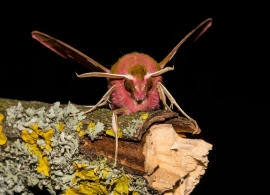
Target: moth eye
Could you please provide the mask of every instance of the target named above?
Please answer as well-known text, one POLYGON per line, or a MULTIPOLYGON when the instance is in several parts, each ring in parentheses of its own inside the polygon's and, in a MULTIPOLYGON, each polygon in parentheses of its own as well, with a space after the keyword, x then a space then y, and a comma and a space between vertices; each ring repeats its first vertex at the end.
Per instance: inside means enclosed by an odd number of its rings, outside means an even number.
POLYGON ((147 91, 151 90, 151 89, 153 85, 152 77, 151 79, 150 77, 147 81, 146 85, 147 91))
POLYGON ((128 79, 124 80, 124 85, 125 89, 129 92, 133 92, 134 90, 134 85, 132 81, 130 80, 126 80, 128 79))

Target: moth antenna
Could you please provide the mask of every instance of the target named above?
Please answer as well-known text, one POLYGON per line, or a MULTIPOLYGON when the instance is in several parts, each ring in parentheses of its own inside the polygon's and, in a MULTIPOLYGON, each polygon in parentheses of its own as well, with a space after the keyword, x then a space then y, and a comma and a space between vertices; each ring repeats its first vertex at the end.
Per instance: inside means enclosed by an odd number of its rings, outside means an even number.
POLYGON ((170 71, 174 70, 174 66, 172 67, 167 67, 155 72, 147 74, 146 77, 147 79, 151 77, 154 77, 159 76, 169 71, 170 71))
POLYGON ((75 72, 76 76, 80 78, 95 77, 102 77, 114 79, 132 79, 132 76, 128 75, 119 74, 115 74, 102 72, 93 72, 81 74, 80 75, 75 72))
POLYGON ((202 22, 195 28, 186 35, 173 49, 159 64, 162 69, 171 59, 175 54, 182 44, 194 33, 200 28, 204 25, 207 24, 201 31, 197 37, 196 36, 195 41, 212 25, 212 18, 208 18, 202 22))

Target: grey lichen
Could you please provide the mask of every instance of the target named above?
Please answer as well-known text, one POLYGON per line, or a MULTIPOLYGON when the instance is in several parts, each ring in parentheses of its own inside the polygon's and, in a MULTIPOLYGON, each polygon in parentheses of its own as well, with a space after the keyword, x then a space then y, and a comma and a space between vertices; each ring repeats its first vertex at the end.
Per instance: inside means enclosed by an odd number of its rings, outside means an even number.
POLYGON ((104 124, 100 122, 95 123, 97 124, 93 123, 90 123, 87 128, 87 133, 90 138, 93 141, 94 140, 100 135, 104 134, 104 124))
MULTIPOLYGON (((140 131, 140 128, 146 120, 151 114, 156 112, 138 112, 134 114, 119 115, 118 118, 118 125, 123 134, 122 140, 123 139, 132 140, 136 140, 135 136, 138 131, 140 131)), ((107 130, 111 129, 112 125, 111 123, 112 121, 112 111, 107 109, 101 108, 103 109, 98 109, 88 114, 87 118, 96 123, 100 122, 104 124, 104 135, 106 131, 107 130)), ((98 135, 102 135, 101 131, 98 135)), ((96 135, 95 139, 99 137, 97 136, 96 135)))
POLYGON ((51 181, 54 185, 54 189, 56 190, 60 190, 62 191, 68 188, 71 184, 71 180, 74 175, 73 165, 73 161, 77 160, 82 157, 79 157, 79 142, 78 137, 74 134, 67 134, 64 132, 60 132, 62 133, 58 133, 51 139, 52 143, 51 146, 52 148, 53 149, 45 152, 47 154, 50 165, 51 181))
POLYGON ((130 177, 132 181, 129 185, 129 189, 132 191, 138 192, 140 194, 150 194, 147 189, 147 186, 146 181, 143 177, 129 174, 129 178, 130 177))
POLYGON ((47 178, 43 175, 36 172, 35 170, 37 162, 37 158, 33 157, 27 146, 19 139, 18 139, 10 145, 6 146, 3 150, 2 146, 0 149, 0 194, 12 194, 16 193, 29 194, 31 193, 27 187, 32 186, 32 187, 37 185, 42 189, 44 181, 46 183, 47 178))
MULTIPOLYGON (((28 127, 37 123, 39 128, 44 130, 49 129, 55 129, 51 141, 51 150, 43 150, 48 158, 50 169, 50 177, 45 177, 43 174, 36 171, 38 160, 36 156, 32 154, 28 147, 18 138, 11 146, 7 146, 2 153, 2 148, 0 148, 0 159, 4 159, 0 163, 1 181, 5 181, 1 183, 1 192, 8 194, 18 193, 23 191, 31 193, 25 188, 25 181, 27 181, 27 186, 38 186, 41 190, 45 185, 50 194, 55 194, 56 189, 63 191, 71 185, 71 180, 74 175, 73 165, 73 161, 77 160, 79 156, 79 141, 76 130, 79 122, 86 117, 80 114, 70 117, 70 114, 78 113, 79 111, 75 106, 70 103, 61 109, 59 101, 46 110, 44 106, 36 109, 32 108, 24 109, 21 103, 18 104, 7 109, 7 114, 6 121, 8 125, 18 129, 22 132, 26 128, 30 134, 33 130, 28 127), (18 176, 12 172, 19 164, 22 171, 16 173, 23 173, 18 176), (57 126, 61 123, 64 124, 64 130, 62 133, 57 126), (22 184, 18 183, 16 188, 12 186, 18 181, 22 182, 22 184), (12 158, 16 160, 6 160, 12 158), (22 160, 26 158, 26 162, 22 160)), ((45 147, 46 144, 43 138, 36 141, 37 145, 45 147)))
POLYGON ((44 106, 36 109, 34 108, 29 108, 25 110, 20 102, 19 102, 17 106, 13 106, 7 109, 7 116, 6 120, 8 125, 20 130, 29 129, 29 126, 36 124, 42 129, 46 130, 47 129, 55 129, 60 122, 65 124, 65 131, 70 132, 74 132, 77 127, 79 122, 85 118, 73 104, 69 103, 63 108, 60 107, 60 102, 55 103, 46 111, 44 106), (69 115, 77 113, 77 114, 71 117, 69 115))
MULTIPOLYGON (((14 141, 10 142, 4 146, 0 146, 0 194, 12 194, 16 193, 25 194, 31 194, 29 187, 37 187, 40 189, 45 189, 51 194, 56 194, 56 191, 64 192, 69 188, 75 185, 71 180, 75 177, 74 162, 86 164, 87 169, 95 169, 96 173, 101 177, 104 170, 108 171, 113 170, 106 177, 107 184, 114 178, 118 177, 125 172, 123 170, 109 169, 105 159, 101 158, 91 162, 86 157, 79 153, 79 149, 78 124, 85 118, 74 105, 70 103, 66 106, 61 106, 59 102, 55 102, 52 106, 47 108, 43 107, 30 108, 24 109, 21 103, 10 107, 6 111, 6 123, 14 128, 19 129, 21 133, 26 129, 31 134, 34 130, 28 127, 37 124, 39 129, 45 132, 47 129, 54 129, 53 136, 50 140, 51 151, 46 149, 42 150, 48 159, 50 172, 50 176, 46 176, 42 173, 36 171, 39 161, 38 157, 34 155, 24 141, 20 137, 14 141), (63 128, 61 129, 59 124, 63 124, 63 128), (69 115, 77 113, 72 116, 69 115)), ((83 129, 89 137, 93 140, 104 133, 109 126, 98 120, 94 120, 83 129)), ((138 192, 141 194, 148 194, 145 181, 142 177, 137 177, 130 175, 131 181, 129 185, 130 191, 138 192)), ((132 120, 125 133, 130 134, 142 123, 143 119, 132 120)), ((47 143, 43 139, 37 138, 36 143, 38 148, 44 148, 47 143)), ((101 111, 99 109, 97 113, 101 111)))
POLYGON ((122 130, 123 134, 127 137, 132 137, 137 131, 142 124, 143 124, 144 120, 141 118, 137 119, 135 119, 131 120, 131 121, 128 127, 127 127, 122 130))

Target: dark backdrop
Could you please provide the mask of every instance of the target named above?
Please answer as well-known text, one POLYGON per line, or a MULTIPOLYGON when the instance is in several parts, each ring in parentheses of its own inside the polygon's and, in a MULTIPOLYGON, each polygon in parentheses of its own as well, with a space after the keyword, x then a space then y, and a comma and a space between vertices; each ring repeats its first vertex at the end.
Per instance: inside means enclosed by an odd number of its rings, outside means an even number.
POLYGON ((231 3, 226 4, 207 2, 201 4, 193 3, 186 5, 167 1, 148 5, 138 2, 134 2, 118 5, 103 2, 99 5, 83 4, 79 3, 73 4, 65 3, 59 6, 48 2, 29 5, 24 4, 20 5, 15 4, 6 8, 7 12, 2 15, 1 34, 0 97, 28 100, 37 100, 52 103, 56 101, 63 103, 70 101, 77 104, 95 104, 107 90, 106 79, 100 78, 77 79, 74 72, 81 73, 90 71, 80 65, 61 58, 31 38, 31 30, 38 30, 51 35, 73 46, 105 66, 109 68, 124 54, 134 51, 142 52, 148 54, 160 62, 180 40, 187 33, 207 17, 213 17, 213 25, 197 42, 187 41, 168 65, 175 65, 175 71, 164 74, 164 81, 165 85, 185 111, 197 121, 202 129, 201 137, 211 143, 214 147, 209 156, 210 161, 208 170, 192 194, 238 194, 245 190, 259 194, 270 191, 265 186, 263 175, 267 175, 267 145, 269 94, 269 79, 265 57, 266 50, 262 49, 267 39, 265 27, 263 6, 231 3))

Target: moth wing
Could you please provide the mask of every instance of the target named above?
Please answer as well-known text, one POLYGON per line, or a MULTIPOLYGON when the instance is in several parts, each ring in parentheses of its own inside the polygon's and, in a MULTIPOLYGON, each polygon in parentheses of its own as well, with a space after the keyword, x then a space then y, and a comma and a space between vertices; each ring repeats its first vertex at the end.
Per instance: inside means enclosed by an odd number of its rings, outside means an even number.
POLYGON ((78 50, 67 44, 51 36, 41 32, 37 31, 32 31, 32 37, 48 48, 56 53, 62 57, 66 59, 69 59, 78 63, 85 66, 85 67, 89 68, 94 71, 105 72, 109 72, 111 71, 93 59, 84 54, 78 50))
POLYGON ((195 28, 186 35, 173 49, 159 64, 161 69, 170 61, 182 44, 194 33, 199 29, 203 28, 194 40, 196 41, 212 24, 212 18, 208 18, 202 22, 195 28))

